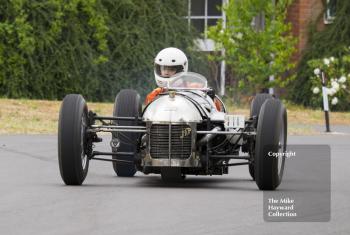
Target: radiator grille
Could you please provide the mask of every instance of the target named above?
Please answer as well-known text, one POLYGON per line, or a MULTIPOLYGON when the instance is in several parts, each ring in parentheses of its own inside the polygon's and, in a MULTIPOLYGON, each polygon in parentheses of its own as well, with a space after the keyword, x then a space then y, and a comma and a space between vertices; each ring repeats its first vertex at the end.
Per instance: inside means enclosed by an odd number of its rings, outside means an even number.
POLYGON ((155 124, 151 126, 150 143, 150 153, 153 158, 160 158, 165 159, 163 158, 169 159, 169 147, 170 149, 170 157, 173 159, 185 159, 189 157, 191 153, 191 130, 190 126, 186 125, 167 125, 155 124), (171 133, 171 138, 169 138, 169 133, 171 133))

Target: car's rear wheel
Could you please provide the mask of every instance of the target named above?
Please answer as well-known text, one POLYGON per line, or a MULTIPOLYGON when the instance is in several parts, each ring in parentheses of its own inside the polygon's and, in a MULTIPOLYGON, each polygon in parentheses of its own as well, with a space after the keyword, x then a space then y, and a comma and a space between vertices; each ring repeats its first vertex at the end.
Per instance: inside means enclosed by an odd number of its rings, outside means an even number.
POLYGON ((255 96, 251 103, 250 111, 250 115, 251 117, 255 116, 259 116, 260 111, 262 106, 267 99, 273 99, 275 98, 271 95, 266 93, 260 93, 255 96))
POLYGON ((262 106, 260 111, 257 131, 255 151, 255 180, 260 190, 273 190, 277 188, 281 182, 283 174, 285 159, 283 156, 277 157, 278 153, 286 152, 287 136, 287 115, 286 110, 281 102, 277 99, 268 99, 262 106))
MULTIPOLYGON (((262 94, 257 94, 254 98, 251 103, 250 112, 250 117, 254 117, 254 116, 258 117, 262 106, 266 100, 275 98, 272 95, 264 93, 260 93, 262 94)), ((249 167, 249 172, 254 181, 255 180, 254 171, 255 171, 254 160, 252 163, 248 165, 249 167)))
POLYGON ((62 103, 59 116, 58 135, 58 158, 61 177, 66 185, 81 185, 86 177, 88 171, 89 161, 87 154, 87 146, 86 129, 88 125, 87 116, 88 118, 88 109, 84 99, 81 95, 71 94, 65 97, 62 103))
MULTIPOLYGON (((142 112, 142 108, 139 94, 134 90, 129 89, 125 89, 120 91, 116 97, 114 107, 113 116, 118 117, 129 117, 138 118, 142 112)), ((140 134, 136 133, 124 132, 113 133, 112 138, 116 140, 120 143, 118 148, 112 147, 112 151, 115 153, 120 152, 127 152, 136 153, 137 149, 137 145, 140 134)), ((123 162, 113 162, 113 168, 115 172, 118 176, 125 177, 132 177, 136 172, 136 167, 133 162, 135 158, 133 155, 122 155, 118 154, 111 157, 114 159, 133 161, 129 163, 123 162)), ((116 125, 127 126, 134 126, 138 124, 137 120, 119 120, 114 122, 116 125)))

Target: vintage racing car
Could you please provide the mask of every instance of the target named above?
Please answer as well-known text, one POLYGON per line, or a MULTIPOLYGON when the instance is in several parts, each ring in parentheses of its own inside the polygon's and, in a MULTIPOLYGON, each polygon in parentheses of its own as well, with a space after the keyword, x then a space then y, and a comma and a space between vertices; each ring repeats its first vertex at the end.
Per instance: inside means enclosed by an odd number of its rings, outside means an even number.
POLYGON ((285 151, 287 142, 287 115, 285 107, 279 99, 267 94, 258 94, 252 101, 249 119, 239 115, 228 114, 224 104, 207 85, 206 77, 196 73, 187 72, 179 74, 177 78, 168 83, 166 91, 142 110, 139 93, 131 89, 121 90, 116 97, 114 106, 113 117, 100 116, 89 110, 83 96, 76 94, 67 95, 62 102, 59 118, 58 133, 58 155, 60 172, 65 185, 78 185, 82 184, 87 174, 90 160, 99 160, 112 161, 114 170, 118 176, 131 177, 138 171, 148 174, 152 173, 161 174, 163 181, 177 181, 183 179, 185 175, 217 175, 228 174, 229 166, 248 165, 250 174, 260 190, 274 190, 281 183, 285 160, 282 154, 271 154, 285 151), (96 151, 93 143, 103 141, 99 132, 108 132, 112 134, 110 142, 111 152, 96 151), (221 106, 219 112, 214 102, 214 98, 218 100, 221 106))

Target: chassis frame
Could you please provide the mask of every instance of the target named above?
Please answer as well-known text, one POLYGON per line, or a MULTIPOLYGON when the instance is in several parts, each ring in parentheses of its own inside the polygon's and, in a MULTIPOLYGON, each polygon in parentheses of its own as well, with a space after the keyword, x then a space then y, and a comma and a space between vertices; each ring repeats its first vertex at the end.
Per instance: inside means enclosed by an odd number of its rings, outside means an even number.
MULTIPOLYGON (((139 117, 123 117, 99 116, 95 113, 89 110, 88 117, 88 126, 86 132, 87 153, 86 153, 89 160, 96 160, 113 162, 134 163, 140 160, 140 151, 136 152, 107 152, 95 151, 93 143, 98 142, 102 142, 102 138, 98 137, 97 133, 102 132, 114 133, 123 132, 130 132, 144 134, 149 134, 147 130, 145 122, 139 117), (113 156, 123 155, 136 156, 134 161, 126 160, 102 158, 98 156, 113 156), (123 126, 115 125, 113 121, 126 121, 134 121, 135 126, 123 126), (100 125, 95 123, 100 121, 100 125)), ((254 116, 245 121, 245 127, 238 131, 214 131, 210 130, 211 121, 208 117, 205 121, 206 122, 207 130, 198 130, 195 134, 231 135, 238 136, 237 140, 232 146, 237 147, 242 146, 243 152, 248 152, 249 156, 241 156, 238 154, 213 154, 210 150, 210 141, 206 141, 207 146, 205 155, 207 164, 210 159, 218 159, 225 160, 226 163, 214 165, 217 167, 224 167, 244 165, 248 165, 254 163, 254 158, 253 156, 256 133, 257 117, 254 116), (229 163, 230 159, 241 160, 247 160, 244 162, 229 163), (244 145, 239 145, 238 143, 242 138, 246 140, 244 145)), ((113 138, 110 143, 111 148, 118 143, 113 143, 113 138)), ((206 167, 208 169, 208 163, 206 167)))

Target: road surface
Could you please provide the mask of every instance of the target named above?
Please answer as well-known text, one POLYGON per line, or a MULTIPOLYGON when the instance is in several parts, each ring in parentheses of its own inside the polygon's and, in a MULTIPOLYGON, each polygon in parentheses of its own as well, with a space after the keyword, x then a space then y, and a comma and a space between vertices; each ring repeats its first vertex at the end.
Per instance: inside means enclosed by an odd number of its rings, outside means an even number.
POLYGON ((350 234, 350 134, 332 134, 316 136, 289 136, 289 144, 329 144, 331 148, 331 222, 296 223, 290 222, 265 222, 263 218, 263 194, 251 179, 246 166, 232 167, 229 175, 207 177, 189 176, 184 183, 173 185, 164 184, 158 175, 145 175, 138 173, 134 178, 118 178, 114 173, 110 162, 91 161, 88 175, 83 186, 65 186, 60 177, 57 159, 57 137, 52 135, 0 135, 0 234, 143 234, 247 234, 350 234))

